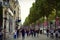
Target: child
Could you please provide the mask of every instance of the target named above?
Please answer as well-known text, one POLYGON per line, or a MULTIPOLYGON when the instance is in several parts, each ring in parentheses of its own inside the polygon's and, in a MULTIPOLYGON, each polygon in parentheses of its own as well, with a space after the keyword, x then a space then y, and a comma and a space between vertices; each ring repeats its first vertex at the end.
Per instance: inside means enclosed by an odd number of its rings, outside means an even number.
POLYGON ((14 36, 14 40, 16 40, 17 36, 17 31, 15 29, 14 36))

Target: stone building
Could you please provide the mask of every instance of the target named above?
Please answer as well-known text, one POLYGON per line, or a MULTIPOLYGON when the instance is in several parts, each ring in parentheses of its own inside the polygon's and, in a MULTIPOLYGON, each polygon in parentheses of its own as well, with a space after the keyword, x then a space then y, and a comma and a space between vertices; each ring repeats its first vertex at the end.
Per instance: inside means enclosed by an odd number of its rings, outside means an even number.
POLYGON ((18 0, 3 0, 3 30, 4 30, 4 35, 7 38, 10 33, 12 34, 15 31, 15 28, 16 28, 16 23, 18 25, 19 23, 18 23, 18 20, 20 23, 21 17, 19 17, 20 15, 19 11, 21 10, 19 9, 19 3, 18 3, 18 0), (20 18, 20 19, 19 18, 20 18), (17 22, 16 22, 17 21, 17 22), (17 23, 18 23, 18 24, 17 23))

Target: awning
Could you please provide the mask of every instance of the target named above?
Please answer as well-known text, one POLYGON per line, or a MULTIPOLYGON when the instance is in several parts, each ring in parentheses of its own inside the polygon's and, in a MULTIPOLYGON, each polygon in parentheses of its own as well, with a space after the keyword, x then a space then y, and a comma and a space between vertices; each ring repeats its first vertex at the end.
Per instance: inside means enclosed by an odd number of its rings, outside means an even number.
POLYGON ((16 22, 21 22, 21 20, 16 20, 16 22))

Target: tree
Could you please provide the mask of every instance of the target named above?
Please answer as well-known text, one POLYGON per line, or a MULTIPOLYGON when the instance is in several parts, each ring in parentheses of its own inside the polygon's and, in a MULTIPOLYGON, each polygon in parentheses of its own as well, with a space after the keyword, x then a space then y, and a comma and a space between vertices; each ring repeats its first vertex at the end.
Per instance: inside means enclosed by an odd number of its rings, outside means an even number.
POLYGON ((26 19, 24 23, 22 24, 26 25, 29 25, 29 17, 26 17, 26 19))

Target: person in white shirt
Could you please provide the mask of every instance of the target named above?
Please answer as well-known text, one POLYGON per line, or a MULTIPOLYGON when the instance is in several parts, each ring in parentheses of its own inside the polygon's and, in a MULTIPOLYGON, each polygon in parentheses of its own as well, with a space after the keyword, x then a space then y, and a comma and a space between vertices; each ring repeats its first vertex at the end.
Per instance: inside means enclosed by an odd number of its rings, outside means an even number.
POLYGON ((54 30, 52 29, 50 29, 50 34, 51 38, 54 38, 54 30))
POLYGON ((58 38, 58 33, 59 33, 57 29, 56 29, 55 33, 55 37, 58 38))
POLYGON ((15 30, 14 33, 14 39, 16 40, 17 36, 17 30, 15 30))

